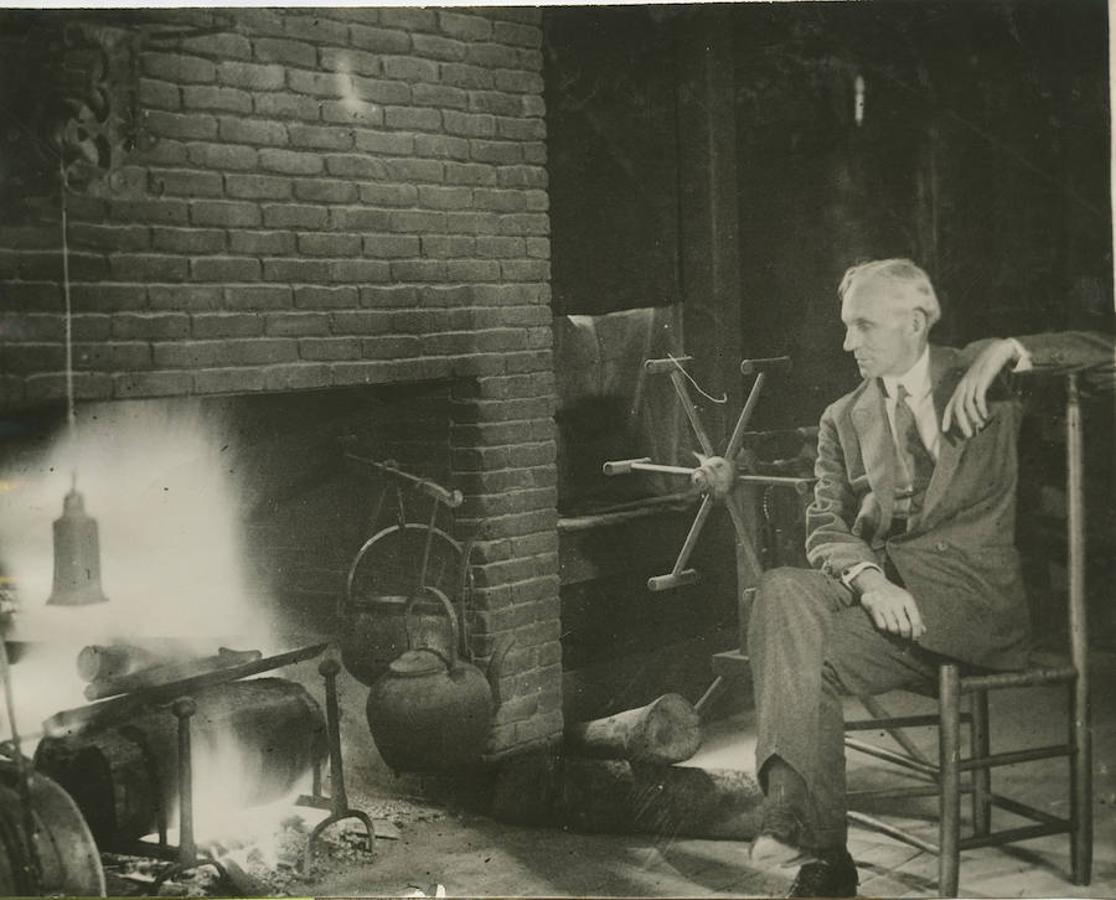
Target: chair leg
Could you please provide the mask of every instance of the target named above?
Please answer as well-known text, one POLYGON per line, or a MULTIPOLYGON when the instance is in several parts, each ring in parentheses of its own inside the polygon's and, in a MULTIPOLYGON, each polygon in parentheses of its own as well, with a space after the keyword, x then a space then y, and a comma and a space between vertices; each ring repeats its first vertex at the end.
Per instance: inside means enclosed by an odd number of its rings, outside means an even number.
POLYGON ((1084 455, 1081 413, 1077 375, 1071 372, 1067 378, 1066 433, 1067 476, 1066 485, 1067 507, 1068 581, 1071 652, 1077 676, 1071 688, 1070 704, 1071 716, 1069 739, 1073 752, 1070 769, 1072 785, 1071 808, 1071 839, 1072 877, 1075 884, 1088 884, 1091 877, 1092 846, 1091 740, 1090 731, 1088 642, 1085 581, 1086 561, 1084 455))
POLYGON ((960 791, 960 746, 961 742, 960 709, 961 696, 959 667, 953 663, 939 666, 939 697, 940 719, 939 745, 940 785, 939 856, 939 894, 944 897, 956 897, 959 889, 960 791))
POLYGON ((1091 758, 1091 739, 1089 723, 1087 684, 1083 688, 1080 682, 1085 679, 1079 674, 1078 684, 1071 686, 1071 709, 1070 737, 1073 754, 1070 761, 1070 770, 1072 786, 1071 807, 1071 852, 1072 882, 1077 885, 1089 885, 1091 878, 1093 836, 1091 758))
MULTIPOLYGON (((991 771, 986 768, 972 770, 972 811, 975 834, 979 836, 988 835, 991 827, 991 771)), ((990 752, 989 715, 988 696, 987 689, 974 692, 971 698, 971 756, 976 757, 986 757, 990 752)))

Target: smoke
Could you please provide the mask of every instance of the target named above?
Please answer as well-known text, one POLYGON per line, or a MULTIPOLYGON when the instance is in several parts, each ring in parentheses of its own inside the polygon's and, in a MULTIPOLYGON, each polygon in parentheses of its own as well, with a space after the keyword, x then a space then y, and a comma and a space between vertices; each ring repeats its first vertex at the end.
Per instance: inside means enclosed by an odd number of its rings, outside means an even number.
POLYGON ((46 707, 80 688, 74 662, 83 645, 162 637, 190 641, 200 653, 214 653, 219 645, 266 650, 273 640, 261 601, 246 579, 235 474, 225 452, 220 416, 196 400, 138 401, 82 406, 74 434, 62 428, 46 449, 8 460, 0 475, 0 564, 15 586, 17 609, 6 639, 20 643, 22 653, 12 672, 18 705, 36 729, 40 720, 60 707, 46 707), (102 588, 110 602, 77 607, 48 605, 53 575, 52 521, 61 514, 63 499, 74 481, 88 512, 99 524, 102 588), (46 674, 51 684, 49 691, 41 680, 46 674))

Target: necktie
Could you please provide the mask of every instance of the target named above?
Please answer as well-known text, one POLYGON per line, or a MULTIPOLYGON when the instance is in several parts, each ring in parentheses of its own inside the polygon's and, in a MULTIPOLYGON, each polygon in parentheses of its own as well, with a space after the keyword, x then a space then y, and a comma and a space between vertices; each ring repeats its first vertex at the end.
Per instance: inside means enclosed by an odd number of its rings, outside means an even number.
POLYGON ((905 484, 900 486, 899 499, 909 498, 908 516, 917 515, 921 510, 923 499, 934 469, 934 459, 924 445, 919 432, 915 416, 907 401, 909 393, 903 384, 898 384, 894 417, 895 432, 900 465, 903 471, 905 484))

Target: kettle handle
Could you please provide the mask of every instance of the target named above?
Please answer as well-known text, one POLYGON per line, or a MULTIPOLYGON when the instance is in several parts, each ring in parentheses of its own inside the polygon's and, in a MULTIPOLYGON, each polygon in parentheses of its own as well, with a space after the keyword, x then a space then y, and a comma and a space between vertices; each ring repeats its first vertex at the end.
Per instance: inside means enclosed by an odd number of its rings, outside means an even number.
MULTIPOLYGON (((449 659, 446 661, 451 672, 458 668, 458 662, 457 647, 459 639, 459 628, 455 611, 446 594, 437 588, 429 585, 424 585, 409 599, 404 612, 404 621, 409 649, 412 644, 412 618, 414 605, 421 599, 423 594, 429 594, 441 602, 450 621, 451 637, 449 644, 449 659)), ((428 649, 442 657, 440 652, 428 647, 417 649, 428 649)))
MULTIPOLYGON (((385 527, 366 540, 357 552, 349 565, 344 590, 338 597, 336 611, 339 617, 343 620, 350 614, 357 601, 358 576, 362 567, 373 564, 374 560, 368 557, 373 553, 384 552, 385 541, 390 551, 391 547, 390 542, 394 540, 406 541, 411 534, 426 536, 430 530, 426 524, 414 523, 400 523, 385 527)), ((440 551, 456 555, 461 554, 461 546, 456 540, 437 527, 433 532, 440 551)), ((398 591, 388 591, 392 596, 407 593, 405 588, 398 591)))

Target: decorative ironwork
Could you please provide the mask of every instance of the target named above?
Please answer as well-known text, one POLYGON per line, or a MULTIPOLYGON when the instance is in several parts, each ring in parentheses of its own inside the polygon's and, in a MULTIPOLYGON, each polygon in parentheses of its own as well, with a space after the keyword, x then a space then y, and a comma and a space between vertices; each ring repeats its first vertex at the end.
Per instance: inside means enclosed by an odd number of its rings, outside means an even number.
POLYGON ((119 165, 121 157, 134 147, 135 125, 135 92, 132 68, 134 57, 127 35, 115 29, 96 29, 81 25, 70 25, 64 31, 64 51, 61 62, 62 88, 62 103, 66 113, 56 136, 69 179, 81 181, 106 175, 119 165))
POLYGON ((3 18, 3 60, 0 64, 0 151, 0 198, 15 203, 51 193, 61 172, 72 189, 85 188, 117 171, 136 140, 138 115, 135 41, 128 29, 53 16, 11 14, 3 18))

